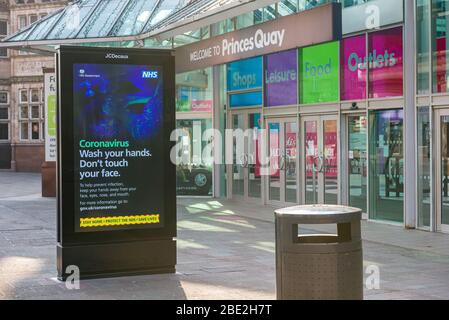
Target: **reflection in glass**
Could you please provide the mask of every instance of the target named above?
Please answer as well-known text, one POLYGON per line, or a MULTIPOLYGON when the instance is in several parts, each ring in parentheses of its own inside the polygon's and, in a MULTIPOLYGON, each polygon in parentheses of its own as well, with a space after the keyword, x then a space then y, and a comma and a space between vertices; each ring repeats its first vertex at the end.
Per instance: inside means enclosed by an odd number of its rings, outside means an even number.
POLYGON ((403 149, 403 110, 386 110, 384 111, 374 111, 370 113, 370 137, 369 141, 370 155, 370 208, 369 212, 371 219, 398 222, 403 222, 403 209, 404 187, 403 170, 404 166, 403 149))
POLYGON ((445 225, 449 225, 449 140, 449 116, 442 116, 441 119, 441 174, 442 172, 441 181, 441 197, 442 201, 441 206, 441 224, 445 225))
MULTIPOLYGON (((203 156, 203 152, 210 141, 203 141, 203 135, 205 131, 212 128, 212 119, 190 120, 177 120, 177 128, 180 132, 177 139, 177 195, 212 196, 212 165, 204 160, 203 156)), ((204 156, 211 156, 205 154, 204 156)))
POLYGON ((337 131, 337 120, 323 120, 324 138, 324 180, 325 178, 324 203, 327 204, 338 204, 338 164, 337 131))
POLYGON ((176 75, 176 112, 212 112, 213 100, 213 95, 212 90, 213 86, 212 81, 212 68, 204 68, 206 69, 201 69, 176 75))
POLYGON ((432 0, 432 54, 432 73, 433 93, 444 93, 449 91, 448 79, 449 75, 448 71, 448 39, 448 22, 449 2, 445 0, 432 0))
MULTIPOLYGON (((234 135, 233 142, 233 172, 232 191, 233 195, 244 196, 244 166, 243 159, 239 158, 244 154, 244 141, 238 141, 238 137, 234 135)), ((244 129, 244 114, 237 114, 233 116, 233 129, 244 129)))
POLYGON ((248 170, 249 179, 248 192, 248 196, 252 198, 261 198, 261 182, 262 182, 260 169, 259 152, 259 143, 261 140, 261 124, 260 126, 261 117, 259 113, 255 114, 249 114, 249 121, 250 137, 248 137, 248 153, 249 157, 248 170))
POLYGON ((349 205, 363 210, 363 212, 367 212, 367 149, 366 145, 367 131, 367 118, 364 116, 350 116, 348 119, 348 157, 349 179, 349 205))
POLYGON ((269 188, 269 200, 280 201, 280 127, 279 123, 269 123, 269 149, 270 165, 269 188))
POLYGON ((416 43, 417 51, 416 61, 417 65, 417 94, 429 94, 429 67, 430 65, 429 48, 430 20, 429 12, 430 10, 430 0, 416 0, 416 19, 417 45, 416 43))
POLYGON ((429 107, 419 107, 417 110, 417 151, 418 171, 417 180, 418 202, 418 224, 420 228, 425 227, 430 227, 430 213, 431 193, 430 180, 431 174, 430 165, 431 161, 430 138, 430 122, 429 107))
POLYGON ((305 131, 304 135, 305 139, 305 148, 304 152, 305 156, 305 204, 316 204, 318 201, 318 170, 317 166, 319 161, 318 156, 318 150, 317 121, 305 121, 304 123, 305 131))
POLYGON ((285 165, 285 178, 286 182, 285 191, 286 202, 297 203, 297 171, 296 167, 297 159, 297 142, 298 126, 296 122, 286 122, 285 125, 285 165))

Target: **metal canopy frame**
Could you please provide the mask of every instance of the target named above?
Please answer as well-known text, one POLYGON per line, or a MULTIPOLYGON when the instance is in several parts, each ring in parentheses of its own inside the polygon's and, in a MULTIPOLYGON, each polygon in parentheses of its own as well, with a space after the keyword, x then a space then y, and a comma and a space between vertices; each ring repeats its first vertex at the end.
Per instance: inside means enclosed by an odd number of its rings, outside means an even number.
POLYGON ((6 38, 0 42, 0 48, 18 49, 33 52, 51 54, 55 52, 55 46, 67 44, 87 44, 92 43, 105 44, 115 42, 133 41, 139 44, 144 40, 152 38, 160 41, 168 39, 224 20, 274 4, 280 0, 196 0, 190 1, 185 4, 180 0, 177 7, 167 16, 150 27, 151 23, 163 3, 171 0, 153 0, 158 2, 152 9, 147 20, 139 33, 135 34, 116 36, 111 35, 122 17, 134 0, 128 0, 107 32, 107 36, 86 38, 80 36, 82 29, 89 21, 94 13, 105 0, 97 0, 78 27, 72 38, 54 39, 47 39, 50 33, 63 19, 66 10, 72 10, 74 6, 81 6, 87 0, 78 0, 59 10, 58 10, 17 33, 6 38), (51 19, 55 19, 45 30, 44 36, 34 39, 28 39, 41 23, 47 23, 51 19))

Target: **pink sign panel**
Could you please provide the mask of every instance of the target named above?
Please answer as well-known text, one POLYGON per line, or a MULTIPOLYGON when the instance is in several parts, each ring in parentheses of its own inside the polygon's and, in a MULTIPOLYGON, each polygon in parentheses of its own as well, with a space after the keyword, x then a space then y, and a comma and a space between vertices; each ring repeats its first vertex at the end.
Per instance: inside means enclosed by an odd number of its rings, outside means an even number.
POLYGON ((212 100, 192 100, 191 105, 191 111, 196 112, 212 112, 212 104, 213 104, 212 100))
POLYGON ((367 65, 366 42, 365 34, 344 39, 341 43, 341 96, 342 100, 360 100, 366 98, 366 73, 367 65))
POLYGON ((369 88, 370 98, 378 98, 398 96, 403 96, 403 36, 402 27, 389 29, 380 31, 369 34, 368 42, 369 46, 369 58, 370 63, 369 82, 369 88))

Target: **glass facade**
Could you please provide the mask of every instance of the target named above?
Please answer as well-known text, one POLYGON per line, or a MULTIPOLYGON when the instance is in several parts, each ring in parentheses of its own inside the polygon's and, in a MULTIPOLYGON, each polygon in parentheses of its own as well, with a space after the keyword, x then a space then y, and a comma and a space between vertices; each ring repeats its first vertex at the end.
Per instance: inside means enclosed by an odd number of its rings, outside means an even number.
POLYGON ((176 75, 176 112, 212 112, 213 106, 213 100, 212 67, 200 70, 179 74, 176 75))
POLYGON ((206 154, 207 149, 206 146, 211 143, 207 130, 212 129, 212 119, 191 119, 187 120, 177 120, 177 158, 177 196, 212 196, 212 164, 210 160, 212 156, 210 153, 206 154))
MULTIPOLYGON (((290 50, 177 75, 176 84, 178 127, 182 133, 178 140, 182 162, 178 169, 178 194, 193 195, 192 183, 207 183, 197 195, 212 195, 212 166, 196 153, 208 143, 201 135, 214 124, 224 131, 227 122, 237 128, 253 129, 253 137, 246 142, 244 153, 249 157, 249 166, 242 166, 239 159, 235 159, 235 167, 221 166, 220 175, 224 179, 232 177, 231 186, 234 194, 260 199, 300 203, 315 203, 322 200, 327 203, 341 203, 339 185, 344 178, 347 183, 349 204, 369 213, 371 219, 404 222, 404 178, 403 111, 395 108, 403 107, 404 76, 403 27, 394 22, 375 30, 361 31, 339 41, 290 50), (257 141, 262 128, 268 129, 271 171, 267 182, 261 178, 257 152, 260 147, 257 141), (267 127, 264 121, 288 117, 291 123, 272 123, 267 127), (220 89, 214 92, 213 74, 217 71, 220 77, 220 89), (340 141, 339 122, 346 121, 344 141, 340 141), (300 147, 304 156, 291 153, 288 144, 300 147), (350 110, 350 102, 358 102, 361 110, 350 110), (298 119, 308 116, 307 120, 298 125, 298 119), (377 110, 379 100, 383 103, 380 107, 386 110, 377 110), (225 175, 226 169, 233 170, 232 174, 225 175), (298 188, 305 188, 303 198, 298 188), (219 93, 221 101, 214 101, 219 93), (340 157, 348 163, 339 163, 340 157), (202 173, 197 177, 191 176, 198 172, 202 173), (288 187, 281 186, 283 179, 288 187), (222 112, 219 117, 215 118, 217 112, 222 112), (263 185, 268 191, 263 194, 263 185)), ((74 15, 68 10, 56 13, 32 29, 23 31, 16 39, 29 40, 45 35, 50 38, 66 37, 119 36, 151 31, 166 24, 204 12, 200 7, 218 5, 219 1, 196 1, 162 0, 156 5, 147 1, 109 1, 111 6, 105 6, 105 0, 86 0, 79 4, 81 29, 65 28, 60 24, 48 30, 56 21, 66 21, 68 27, 74 15), (110 13, 110 19, 101 19, 95 10, 91 11, 94 6, 110 13)), ((449 1, 416 0, 417 95, 448 93, 447 17, 449 10, 449 1)), ((334 1, 326 0, 282 0, 274 4, 218 22, 214 25, 178 35, 166 40, 146 39, 145 46, 178 46, 307 10, 334 1)), ((418 226, 428 228, 431 224, 431 158, 432 106, 417 108, 417 156, 418 226)), ((341 0, 344 8, 365 4, 369 0, 341 0)), ((23 128, 23 136, 32 136, 33 128, 23 128)), ((220 179, 222 197, 229 186, 220 179)), ((133 46, 137 42, 129 41, 115 44, 133 46)), ((449 179, 441 178, 444 192, 449 179)), ((447 170, 441 158, 443 177, 447 170)), ((440 123, 444 132, 447 121, 440 123)), ((226 5, 231 1, 219 2, 226 5)))
POLYGON ((369 116, 369 163, 370 169, 369 184, 370 206, 369 210, 370 218, 376 220, 383 220, 397 222, 403 222, 404 176, 403 135, 403 110, 383 110, 381 111, 370 111, 369 116))
POLYGON ((418 226, 421 228, 430 228, 431 204, 431 133, 430 112, 429 107, 419 107, 417 110, 417 158, 418 170, 417 174, 418 210, 418 226))
POLYGON ((449 116, 441 116, 440 119, 440 150, 441 154, 440 169, 441 174, 440 181, 441 188, 440 192, 441 198, 441 204, 440 223, 443 225, 449 225, 449 116))
POLYGON ((349 205, 363 210, 363 212, 367 212, 367 173, 368 169, 367 156, 367 120, 366 116, 355 115, 357 116, 348 116, 348 153, 349 197, 349 205))
POLYGON ((436 0, 432 0, 432 31, 431 35, 432 49, 432 91, 435 93, 442 93, 449 92, 448 77, 448 59, 449 57, 447 53, 448 33, 448 23, 449 1, 436 0))
POLYGON ((416 40, 417 38, 416 49, 417 86, 417 94, 420 95, 428 94, 430 91, 430 44, 429 37, 431 25, 430 20, 430 12, 431 2, 428 0, 417 0, 416 5, 416 40))

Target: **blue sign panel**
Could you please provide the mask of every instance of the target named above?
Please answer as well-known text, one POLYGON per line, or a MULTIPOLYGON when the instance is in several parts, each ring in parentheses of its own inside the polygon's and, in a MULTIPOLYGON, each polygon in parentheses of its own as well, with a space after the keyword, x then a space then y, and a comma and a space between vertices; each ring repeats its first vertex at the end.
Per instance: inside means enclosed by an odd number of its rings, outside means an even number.
POLYGON ((240 107, 261 106, 263 102, 263 98, 262 93, 261 91, 257 91, 255 92, 250 92, 246 93, 234 94, 230 95, 230 107, 233 108, 240 107))
POLYGON ((262 89, 263 83, 263 58, 261 57, 252 58, 233 62, 227 65, 227 89, 229 92, 236 91, 260 89, 260 91, 234 94, 230 95, 230 108, 240 107, 261 106, 263 103, 262 89))
POLYGON ((253 58, 242 60, 231 63, 227 65, 227 90, 229 91, 244 90, 258 88, 262 88, 263 82, 263 59, 264 58, 260 57, 253 58))

